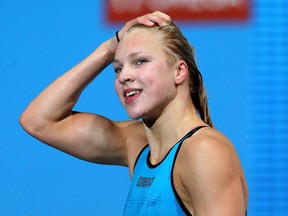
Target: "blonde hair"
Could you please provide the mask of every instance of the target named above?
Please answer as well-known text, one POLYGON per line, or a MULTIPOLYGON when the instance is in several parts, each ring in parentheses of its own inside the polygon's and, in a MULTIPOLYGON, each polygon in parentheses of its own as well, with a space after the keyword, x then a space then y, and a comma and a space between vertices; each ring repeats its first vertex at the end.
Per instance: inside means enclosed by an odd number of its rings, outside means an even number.
POLYGON ((189 74, 189 79, 190 93, 193 104, 202 120, 210 126, 213 127, 213 124, 211 119, 208 105, 208 101, 206 91, 204 87, 202 76, 197 66, 195 59, 195 54, 194 49, 189 43, 175 23, 171 22, 166 22, 166 25, 162 26, 156 26, 150 27, 143 25, 135 25, 131 27, 128 31, 129 32, 137 28, 145 29, 149 31, 153 31, 161 34, 164 46, 164 50, 167 54, 169 60, 174 63, 178 60, 184 60, 188 66, 189 74))

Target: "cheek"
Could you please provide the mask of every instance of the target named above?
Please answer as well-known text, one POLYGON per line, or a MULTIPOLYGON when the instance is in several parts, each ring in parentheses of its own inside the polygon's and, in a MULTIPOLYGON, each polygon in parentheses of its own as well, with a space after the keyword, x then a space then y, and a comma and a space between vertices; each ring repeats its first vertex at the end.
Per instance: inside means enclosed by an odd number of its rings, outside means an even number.
POLYGON ((147 91, 146 90, 147 95, 143 95, 147 97, 147 99, 151 99, 154 98, 153 100, 160 102, 164 101, 174 95, 174 91, 173 84, 171 81, 171 80, 159 77, 158 77, 153 80, 149 80, 149 82, 147 82, 150 86, 147 91))
POLYGON ((120 84, 118 80, 116 79, 115 78, 114 84, 114 88, 116 92, 116 94, 117 94, 119 99, 121 100, 122 96, 121 98, 122 93, 122 89, 120 84))
POLYGON ((169 98, 173 98, 175 94, 175 86, 174 81, 171 76, 167 76, 167 73, 166 76, 158 77, 157 84, 156 82, 154 91, 156 91, 156 95, 158 95, 158 99, 161 101, 169 100, 169 98))

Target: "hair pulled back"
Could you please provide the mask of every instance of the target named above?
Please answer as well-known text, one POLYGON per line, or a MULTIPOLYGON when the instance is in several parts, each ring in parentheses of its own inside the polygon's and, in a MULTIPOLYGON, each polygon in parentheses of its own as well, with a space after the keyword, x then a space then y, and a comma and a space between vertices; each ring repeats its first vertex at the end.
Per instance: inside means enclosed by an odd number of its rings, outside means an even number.
POLYGON ((172 22, 166 22, 166 25, 162 26, 156 26, 150 27, 143 25, 134 25, 127 31, 131 31, 136 28, 141 28, 146 29, 149 31, 154 31, 161 34, 163 41, 165 51, 173 64, 178 60, 184 60, 188 66, 189 74, 189 79, 190 93, 193 104, 202 120, 210 126, 213 127, 213 124, 210 115, 207 96, 204 86, 202 76, 197 66, 195 59, 195 55, 194 48, 190 45, 188 41, 181 32, 179 28, 172 22))

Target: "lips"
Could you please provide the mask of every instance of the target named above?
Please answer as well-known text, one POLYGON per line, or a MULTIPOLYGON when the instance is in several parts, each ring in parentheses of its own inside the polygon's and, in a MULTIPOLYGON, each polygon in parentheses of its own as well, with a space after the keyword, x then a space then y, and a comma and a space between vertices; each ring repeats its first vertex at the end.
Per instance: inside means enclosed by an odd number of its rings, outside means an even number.
POLYGON ((135 99, 139 97, 142 91, 138 89, 127 89, 125 90, 124 90, 123 94, 125 101, 125 103, 130 103, 134 101, 135 99))
POLYGON ((130 97, 135 95, 136 94, 140 93, 140 91, 138 90, 135 90, 128 92, 123 96, 128 97, 130 97))

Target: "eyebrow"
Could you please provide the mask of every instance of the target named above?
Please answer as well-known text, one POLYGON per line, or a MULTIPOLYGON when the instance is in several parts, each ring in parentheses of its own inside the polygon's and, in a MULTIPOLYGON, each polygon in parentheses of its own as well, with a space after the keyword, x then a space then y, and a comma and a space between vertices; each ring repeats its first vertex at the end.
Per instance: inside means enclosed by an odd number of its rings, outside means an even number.
MULTIPOLYGON (((129 59, 133 58, 141 53, 145 53, 146 52, 141 52, 137 51, 132 53, 131 52, 128 56, 128 58, 131 58, 129 59)), ((120 65, 120 60, 118 59, 114 59, 112 63, 115 64, 119 63, 120 65)))
POLYGON ((117 59, 114 59, 112 63, 113 64, 117 64, 121 62, 117 59))

